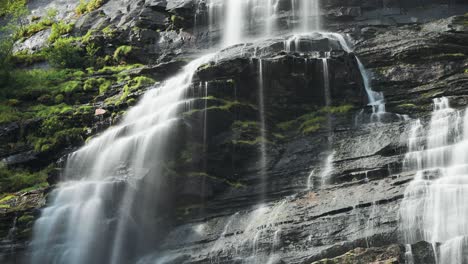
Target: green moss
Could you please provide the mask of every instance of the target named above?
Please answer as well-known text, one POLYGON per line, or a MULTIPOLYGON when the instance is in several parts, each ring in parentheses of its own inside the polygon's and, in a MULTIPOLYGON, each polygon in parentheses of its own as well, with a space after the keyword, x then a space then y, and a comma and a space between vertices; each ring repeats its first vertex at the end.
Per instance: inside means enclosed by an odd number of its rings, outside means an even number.
POLYGON ((397 106, 400 108, 412 109, 418 107, 414 104, 408 103, 404 104, 401 104, 397 106))
POLYGON ((347 104, 339 106, 333 106, 325 107, 321 109, 321 112, 335 114, 342 114, 347 113, 351 110, 353 109, 353 105, 347 104))
POLYGON ((155 82, 155 80, 151 78, 143 76, 139 76, 129 80, 131 81, 127 84, 128 86, 130 91, 134 91, 142 87, 146 87, 154 84, 155 82))
POLYGON ((109 26, 105 27, 102 31, 102 32, 106 38, 113 38, 115 36, 116 32, 116 30, 112 28, 110 27, 112 26, 109 26))
POLYGON ((127 65, 107 66, 105 66, 102 68, 95 72, 91 69, 88 69, 88 74, 94 74, 92 73, 103 74, 113 74, 120 73, 123 71, 129 70, 137 68, 144 66, 140 64, 129 64, 127 65))
MULTIPOLYGON (((90 78, 85 81, 83 88, 85 91, 98 90, 102 89, 101 88, 101 85, 109 85, 110 87, 110 82, 109 82, 104 78, 90 78)), ((108 90, 107 89, 108 87, 104 89, 108 90)))
POLYGON ((84 132, 84 128, 75 128, 59 130, 52 135, 53 130, 58 130, 53 127, 49 129, 48 134, 53 136, 41 137, 30 137, 29 139, 34 145, 35 151, 42 153, 53 152, 66 145, 71 145, 77 142, 81 143, 85 141, 82 136, 84 132))
POLYGON ((286 131, 290 130, 295 126, 297 125, 297 121, 295 120, 292 120, 288 121, 282 122, 278 124, 277 123, 277 127, 281 130, 286 131))
POLYGON ((73 111, 73 108, 69 105, 63 103, 57 105, 49 106, 43 105, 41 104, 30 107, 30 111, 35 112, 36 116, 45 118, 53 115, 69 113, 73 111))
POLYGON ((102 6, 105 2, 104 0, 90 0, 88 1, 84 0, 80 0, 80 2, 78 6, 76 7, 75 11, 77 15, 82 15, 86 13, 91 12, 97 9, 102 6))
MULTIPOLYGON (((18 191, 19 192, 21 193, 35 191, 33 190, 43 189, 49 186, 50 185, 46 182, 42 182, 42 183, 37 184, 30 187, 24 188, 18 191)), ((47 171, 50 169, 48 168, 45 170, 47 171)))
POLYGON ((122 61, 124 59, 128 56, 129 56, 133 49, 132 46, 124 45, 119 47, 115 50, 115 51, 113 55, 113 59, 118 62, 122 61))
POLYGON ((17 197, 13 195, 6 195, 6 196, 0 199, 0 203, 3 203, 13 199, 17 197))
POLYGON ((199 70, 204 70, 208 69, 214 65, 214 62, 208 62, 210 63, 206 63, 202 65, 197 69, 199 70))
POLYGON ((268 140, 262 137, 257 137, 253 140, 233 140, 231 141, 233 145, 240 145, 249 146, 258 145, 262 143, 268 143, 268 140))
POLYGON ((321 125, 316 123, 312 124, 310 124, 306 126, 301 127, 301 131, 302 133, 307 135, 308 134, 313 133, 317 131, 321 128, 321 125))
POLYGON ((18 218, 18 223, 22 224, 26 224, 31 222, 35 219, 32 215, 26 214, 18 218))
POLYGON ((232 126, 234 127, 232 128, 237 128, 246 129, 253 128, 258 129, 259 125, 258 122, 254 121, 235 121, 232 126))

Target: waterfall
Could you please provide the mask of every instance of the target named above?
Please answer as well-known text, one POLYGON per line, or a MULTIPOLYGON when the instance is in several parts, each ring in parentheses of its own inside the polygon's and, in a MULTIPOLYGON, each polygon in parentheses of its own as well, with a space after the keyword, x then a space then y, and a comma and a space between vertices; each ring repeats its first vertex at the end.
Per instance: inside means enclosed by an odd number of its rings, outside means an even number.
POLYGON ((372 108, 371 122, 381 122, 381 118, 384 113, 386 112, 385 105, 384 97, 383 93, 379 92, 376 92, 372 90, 370 82, 368 75, 368 73, 361 61, 360 61, 358 57, 356 57, 361 74, 364 82, 364 86, 368 97, 369 104, 372 108))
POLYGON ((62 183, 52 192, 50 205, 44 209, 34 228, 31 263, 65 263, 69 264, 94 263, 128 263, 154 246, 159 231, 156 224, 158 216, 157 208, 158 199, 164 196, 164 161, 171 151, 170 143, 178 123, 178 114, 185 110, 192 100, 184 98, 192 82, 193 75, 197 68, 211 59, 212 55, 207 55, 188 64, 180 74, 168 80, 162 85, 148 91, 137 105, 129 110, 121 124, 108 130, 77 151, 69 155, 64 175, 66 181, 62 183))
POLYGON ((287 25, 280 26, 280 13, 279 6, 280 0, 210 0, 207 2, 208 10, 209 31, 212 32, 215 24, 220 26, 223 30, 222 37, 222 47, 238 44, 249 38, 253 38, 270 37, 281 30, 285 30, 299 32, 306 32, 319 31, 321 28, 321 16, 319 2, 318 0, 291 0, 290 20, 298 19, 299 23, 282 23, 287 25))
POLYGON ((240 43, 244 37, 245 24, 247 17, 245 16, 248 5, 249 2, 244 0, 228 0, 226 4, 226 8, 227 14, 224 16, 226 17, 225 24, 225 30, 224 28, 225 33, 223 39, 223 46, 227 46, 240 43))
POLYGON ((333 165, 335 154, 335 152, 332 152, 327 158, 324 165, 324 168, 321 173, 320 176, 322 186, 326 184, 327 184, 328 181, 332 172, 333 172, 333 165))
MULTIPOLYGON (((258 97, 260 121, 260 167, 261 167, 260 171, 262 194, 264 196, 266 195, 267 187, 266 188, 267 182, 267 154, 266 145, 267 141, 266 128, 265 112, 264 91, 264 81, 263 62, 260 58, 258 61, 259 65, 259 88, 258 97)), ((262 200, 266 199, 262 196, 262 200)))
POLYGON ((297 8, 301 10, 300 21, 300 29, 304 32, 318 31, 321 29, 320 8, 319 4, 319 0, 300 0, 300 6, 297 8))
MULTIPOLYGON (((369 78, 369 74, 360 60, 359 57, 356 56, 357 63, 364 83, 364 87, 368 98, 368 105, 372 107, 371 122, 381 122, 381 118, 386 112, 384 95, 380 92, 373 91, 369 78)), ((341 45, 344 50, 349 53, 353 52, 353 50, 344 36, 340 34, 327 32, 325 35, 333 39, 336 39, 341 45)))
POLYGON ((329 76, 328 59, 326 58, 322 58, 323 72, 324 90, 325 100, 325 104, 327 107, 331 106, 331 101, 330 82, 329 76))
POLYGON ((413 243, 423 240, 432 243, 436 249, 439 264, 458 264, 467 263, 468 259, 467 249, 468 225, 466 218, 468 214, 468 111, 465 110, 463 118, 462 111, 458 111, 450 107, 448 98, 436 98, 434 102, 434 108, 429 125, 429 129, 425 131, 420 120, 413 121, 408 142, 408 151, 404 160, 404 167, 406 171, 414 171, 416 175, 414 179, 407 188, 400 209, 400 228, 403 232, 405 243, 413 243))

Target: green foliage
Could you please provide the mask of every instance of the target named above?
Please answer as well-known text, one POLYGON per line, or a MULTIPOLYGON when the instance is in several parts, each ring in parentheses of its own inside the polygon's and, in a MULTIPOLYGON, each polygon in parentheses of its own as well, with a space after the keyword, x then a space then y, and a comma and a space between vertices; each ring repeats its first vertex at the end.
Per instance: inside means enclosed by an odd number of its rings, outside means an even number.
POLYGON ((84 0, 80 0, 80 2, 78 6, 76 7, 75 11, 77 15, 82 15, 86 13, 91 12, 97 9, 103 5, 105 1, 103 0, 90 0, 88 1, 84 0))
POLYGON ((58 39, 47 52, 47 58, 50 64, 57 68, 80 68, 84 66, 85 60, 83 56, 81 48, 78 47, 74 44, 72 39, 58 39))
POLYGON ((35 218, 31 215, 25 214, 18 218, 18 223, 22 224, 26 224, 32 222, 35 218))
POLYGON ((25 0, 0 0, 0 17, 6 16, 9 14, 10 14, 16 10, 25 6, 26 2, 25 0))
POLYGON ((5 90, 4 96, 20 97, 24 94, 30 97, 34 97, 35 92, 44 94, 44 92, 52 90, 56 90, 59 85, 64 83, 68 79, 72 73, 68 70, 38 69, 33 69, 31 70, 16 70, 11 73, 11 79, 9 83, 9 89, 5 90))
POLYGON ((5 123, 17 121, 21 119, 21 113, 15 108, 4 104, 0 104, 0 124, 5 123))
POLYGON ((151 78, 144 76, 137 76, 129 81, 129 83, 127 84, 131 92, 132 91, 137 90, 137 89, 151 85, 155 83, 155 80, 151 78))
POLYGON ((87 11, 87 1, 85 0, 80 0, 79 4, 78 5, 75 9, 75 13, 78 15, 81 15, 86 13, 87 11))
POLYGON ((18 52, 12 55, 11 59, 12 63, 16 65, 20 64, 27 65, 31 65, 38 62, 44 61, 46 60, 46 56, 45 52, 39 51, 41 52, 30 53, 26 50, 18 52))
POLYGON ((351 110, 353 109, 353 105, 347 104, 339 106, 331 106, 325 107, 321 109, 321 112, 335 114, 342 114, 347 113, 351 110))
POLYGON ((106 38, 113 38, 115 36, 116 32, 116 30, 112 28, 110 27, 112 26, 109 26, 105 27, 102 31, 102 32, 106 38))
POLYGON ((113 57, 116 62, 120 62, 124 60, 132 51, 133 48, 130 46, 124 45, 119 47, 114 51, 113 57))
POLYGON ((47 15, 43 18, 39 20, 36 22, 28 24, 19 28, 15 35, 15 39, 27 38, 54 25, 55 21, 55 18, 57 14, 57 10, 53 9, 51 9, 47 11, 47 15))
MULTIPOLYGON (((42 153, 54 152, 64 146, 72 144, 77 142, 81 143, 85 141, 82 136, 83 132, 83 128, 78 128, 64 129, 56 124, 51 123, 47 124, 52 126, 46 126, 48 125, 42 127, 43 131, 51 134, 51 136, 41 137, 30 137, 30 139, 33 143, 35 151, 42 153), (53 130, 58 131, 52 134, 51 133, 53 130)), ((55 115, 54 118, 49 119, 53 122, 61 121, 55 115)))
POLYGON ((112 82, 103 78, 90 78, 85 81, 83 88, 86 91, 95 90, 99 90, 100 94, 104 93, 110 87, 112 82))
MULTIPOLYGON (((10 170, 4 167, 0 168, 0 169, 0 193, 9 192, 15 192, 20 190, 26 188, 37 185, 42 185, 46 184, 47 176, 47 171, 31 172, 24 170, 10 170)), ((10 196, 7 196, 1 200, 5 202, 10 196)))
POLYGON ((43 20, 38 21, 40 22, 33 23, 21 28, 17 33, 15 37, 16 39, 32 37, 31 36, 50 27, 54 24, 53 20, 45 19, 43 20))
POLYGON ((12 58, 13 48, 15 40, 13 37, 21 28, 23 24, 22 18, 26 15, 28 11, 25 6, 26 0, 1 0, 0 4, 0 17, 7 23, 1 23, 0 26, 0 87, 5 85, 8 83, 10 76, 10 72, 12 68, 12 58))
POLYGON ((48 40, 51 43, 53 43, 63 35, 70 33, 73 29, 74 25, 74 23, 66 23, 62 21, 59 21, 59 22, 52 24, 51 33, 48 40))
POLYGON ((72 112, 72 107, 66 104, 62 103, 62 104, 51 106, 41 105, 43 104, 35 105, 29 109, 35 112, 36 112, 36 116, 45 118, 53 115, 62 114, 69 112, 72 112))
MULTIPOLYGON (((100 47, 99 47, 93 43, 89 43, 85 48, 87 61, 88 65, 95 66, 96 66, 96 62, 100 61, 99 60, 95 58, 99 57, 97 55, 100 49, 100 47)), ((103 63, 97 63, 100 64, 105 64, 103 63)))

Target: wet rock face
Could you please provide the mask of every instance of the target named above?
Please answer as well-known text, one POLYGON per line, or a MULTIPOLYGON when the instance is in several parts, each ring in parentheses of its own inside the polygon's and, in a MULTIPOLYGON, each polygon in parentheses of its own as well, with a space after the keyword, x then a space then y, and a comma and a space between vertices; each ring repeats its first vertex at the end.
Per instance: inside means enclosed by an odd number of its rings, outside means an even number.
MULTIPOLYGON (((238 174, 212 167, 210 173, 221 177, 231 174, 243 184, 235 188, 228 188, 219 193, 211 193, 202 208, 191 207, 178 217, 180 223, 167 237, 160 249, 163 254, 148 257, 149 261, 159 258, 177 260, 187 263, 236 263, 254 259, 266 263, 327 263, 330 259, 336 263, 343 263, 351 257, 354 263, 382 262, 387 263, 404 263, 409 258, 406 245, 399 244, 402 240, 399 230, 398 210, 407 185, 414 177, 414 172, 402 172, 402 162, 406 148, 410 121, 390 119, 384 124, 357 124, 350 122, 364 105, 355 91, 354 96, 332 97, 337 102, 353 102, 358 107, 343 117, 331 116, 331 127, 309 134, 297 134, 290 130, 282 131, 286 137, 267 145, 268 158, 267 187, 258 182, 258 164, 235 163, 238 174), (252 208, 259 200, 259 193, 266 190, 267 194, 262 208, 252 208), (327 168, 326 160, 330 160, 331 170, 327 168), (321 172, 328 172, 324 180, 321 172)), ((393 113, 406 114, 426 120, 432 110, 431 99, 443 95, 451 96, 454 106, 464 107, 466 99, 464 69, 466 62, 465 55, 446 55, 445 52, 465 49, 461 41, 468 36, 457 26, 461 17, 423 25, 381 30, 374 28, 373 36, 356 42, 357 53, 370 69, 374 89, 384 91, 387 104, 393 113), (453 80, 453 86, 430 86, 432 82, 453 80), (440 65, 437 71, 428 71, 426 67, 436 69, 433 65, 440 65), (418 90, 432 92, 422 97, 418 90), (461 57, 451 61, 448 57, 461 57), (425 58, 426 54, 431 54, 431 59, 425 58)), ((268 129, 273 134, 277 124, 293 112, 308 113, 307 106, 293 108, 301 104, 288 102, 290 108, 278 106, 279 94, 287 100, 299 100, 291 94, 300 94, 301 85, 283 85, 294 88, 291 93, 281 93, 277 86, 287 74, 290 81, 305 75, 320 79, 320 60, 309 56, 311 71, 304 75, 298 74, 298 69, 305 69, 303 55, 277 51, 275 41, 262 43, 265 49, 258 53, 273 82, 266 84, 266 93, 268 129)), ((208 93, 217 96, 231 94, 236 87, 237 99, 255 104, 257 92, 253 84, 258 78, 258 60, 248 60, 242 54, 250 55, 250 45, 241 45, 225 51, 226 55, 213 64, 200 68, 197 75, 201 83, 208 83, 208 93)), ((415 263, 435 263, 433 247, 426 242, 411 245, 411 256, 415 263)), ((310 102, 310 106, 323 106, 323 102, 303 93, 303 99, 310 102)), ((331 64, 349 77, 354 68, 340 68, 340 64, 334 64, 332 56, 331 64)), ((212 135, 217 139, 210 142, 212 151, 223 149, 218 137, 212 135)), ((256 150, 235 149, 244 157, 256 150)), ((340 91, 346 91, 346 82, 339 78, 341 85, 340 91)), ((346 54, 335 57, 340 62, 346 61, 346 54)), ((222 139, 233 139, 220 129, 222 139)), ((207 164, 219 164, 219 159, 211 159, 207 164)), ((219 158, 219 152, 213 155, 219 158)))
POLYGON ((390 111, 401 113, 405 112, 417 116, 432 110, 432 98, 446 96, 450 98, 451 103, 457 107, 465 105, 466 100, 465 91, 467 87, 465 68, 468 62, 466 42, 467 38, 466 23, 466 16, 459 16, 433 22, 420 26, 406 26, 390 31, 377 29, 371 37, 363 37, 363 42, 358 46, 356 51, 373 74, 373 88, 384 92, 388 102, 387 106, 390 111))

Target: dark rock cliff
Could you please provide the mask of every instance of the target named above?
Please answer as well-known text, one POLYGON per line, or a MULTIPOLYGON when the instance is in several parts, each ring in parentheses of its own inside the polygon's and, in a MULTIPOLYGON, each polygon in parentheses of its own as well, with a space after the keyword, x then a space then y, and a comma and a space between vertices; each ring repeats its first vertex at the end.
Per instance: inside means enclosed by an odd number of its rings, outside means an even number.
MULTIPOLYGON (((468 15, 468 3, 462 0, 404 1, 391 0, 347 1, 322 0, 322 14, 327 30, 349 35, 354 51, 347 51, 333 38, 319 35, 301 42, 310 49, 302 53, 287 51, 284 44, 290 34, 285 24, 278 37, 230 47, 218 53, 216 62, 201 66, 195 74, 192 89, 195 100, 193 109, 183 114, 182 135, 176 148, 179 154, 171 166, 166 207, 171 208, 165 216, 170 224, 160 244, 154 246, 157 258, 150 254, 140 263, 154 263, 157 259, 173 263, 242 263, 242 259, 260 255, 260 263, 405 263, 405 249, 398 228, 399 206, 408 183, 414 178, 414 173, 402 171, 403 157, 407 150, 409 122, 404 116, 426 120, 432 110, 432 98, 447 96, 454 108, 465 108, 468 98, 468 15), (388 115, 382 123, 369 123, 371 113, 357 56, 369 72, 372 89, 384 93, 388 115), (329 67, 331 106, 325 100, 323 62, 315 55, 330 51, 329 67), (259 79, 264 79, 266 125, 263 129, 259 122, 259 79), (267 156, 266 181, 261 180, 262 169, 258 159, 260 144, 265 144, 267 156)), ((220 38, 220 28, 207 26, 205 2, 188 0, 148 1, 129 1, 109 0, 102 7, 77 18, 67 2, 53 1, 66 19, 76 20, 71 36, 81 36, 91 31, 93 40, 101 46, 103 54, 113 54, 120 45, 133 46, 129 60, 143 64, 123 72, 129 76, 148 76, 160 81, 174 74, 188 61, 220 38), (113 30, 111 35, 105 33, 105 28, 113 30)), ((42 119, 30 119, 0 124, 0 158, 7 167, 39 170, 52 164, 47 177, 52 187, 56 182, 64 156, 83 144, 85 139, 118 122, 120 116, 149 85, 142 85, 133 90, 122 104, 110 103, 109 98, 120 98, 126 82, 112 84, 105 94, 80 94, 70 102, 84 104, 90 102, 91 112, 64 112, 56 115, 64 122, 88 129, 76 138, 71 135, 65 138, 50 151, 40 151, 29 144, 20 144, 42 124, 42 119), (105 110, 105 115, 96 115, 95 109, 105 110)), ((6 263, 20 263, 27 255, 26 245, 30 240, 32 223, 45 203, 51 186, 0 195, 0 259, 6 263)), ((415 263, 435 263, 433 248, 423 241, 412 246, 415 263)), ((32 36, 34 45, 24 41, 17 49, 41 49, 40 32, 32 36)), ((31 6, 38 15, 43 12, 45 4, 33 1, 31 6)), ((114 73, 103 71, 92 75, 111 79, 114 73)), ((290 12, 290 1, 278 1, 285 12, 290 12)))

